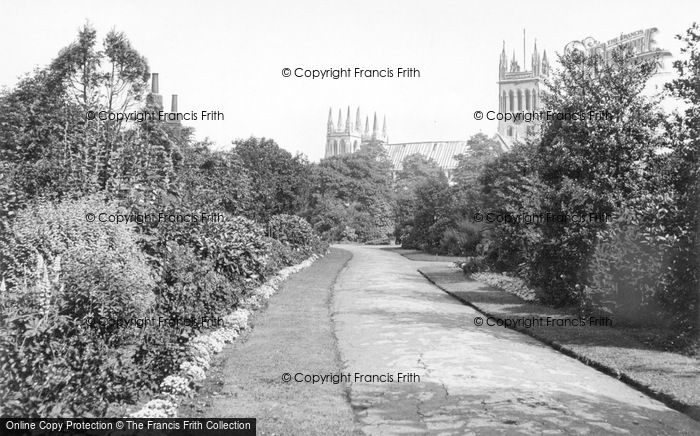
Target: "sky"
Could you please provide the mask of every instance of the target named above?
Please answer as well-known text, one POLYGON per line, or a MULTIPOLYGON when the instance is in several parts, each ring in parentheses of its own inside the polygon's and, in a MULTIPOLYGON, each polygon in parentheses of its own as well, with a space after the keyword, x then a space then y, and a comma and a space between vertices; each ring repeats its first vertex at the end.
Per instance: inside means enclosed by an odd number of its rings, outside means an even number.
POLYGON ((331 106, 335 119, 339 108, 353 113, 359 105, 363 115, 386 116, 390 143, 442 140, 465 140, 475 133, 495 134, 496 121, 474 120, 473 111, 497 110, 498 60, 504 40, 509 58, 514 51, 522 67, 524 28, 528 69, 534 41, 553 61, 567 43, 590 36, 602 42, 635 30, 657 27, 656 45, 678 55, 680 43, 673 38, 700 18, 700 1, 587 1, 583 2, 484 0, 477 2, 438 0, 364 1, 299 0, 291 2, 220 0, 170 1, 38 1, 0 0, 0 86, 12 87, 23 74, 48 64, 62 48, 74 41, 81 26, 89 21, 102 37, 112 28, 124 32, 138 51, 147 58, 152 72, 160 73, 160 92, 169 109, 170 94, 178 94, 180 112, 221 111, 224 120, 184 122, 196 129, 196 138, 209 137, 220 148, 229 148, 232 140, 254 136, 272 138, 291 153, 302 152, 315 162, 324 155, 327 114, 331 106), (282 70, 344 68, 355 69, 418 68, 421 77, 314 79, 282 76, 282 70))

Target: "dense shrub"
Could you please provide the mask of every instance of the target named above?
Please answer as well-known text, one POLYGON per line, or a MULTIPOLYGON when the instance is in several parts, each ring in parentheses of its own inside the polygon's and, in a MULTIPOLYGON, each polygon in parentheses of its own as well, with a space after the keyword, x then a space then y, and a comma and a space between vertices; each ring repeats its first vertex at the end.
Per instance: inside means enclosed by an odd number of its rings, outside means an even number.
MULTIPOLYGON (((593 310, 599 309, 612 314, 620 321, 659 321, 661 313, 659 309, 658 293, 664 288, 669 264, 668 247, 662 235, 654 235, 647 226, 641 213, 630 206, 625 206, 616 214, 609 228, 599 234, 597 244, 591 260, 589 284, 585 290, 593 310)), ((648 215, 646 219, 654 219, 648 215)))
MULTIPOLYGON (((249 287, 261 281, 268 246, 265 244, 263 227, 259 224, 246 218, 223 213, 223 219, 219 219, 193 222, 177 221, 173 222, 169 221, 159 223, 156 233, 156 241, 148 247, 162 259, 165 258, 168 244, 172 242, 191 248, 196 255, 212 262, 215 271, 225 277, 233 283, 239 286, 249 287)), ((193 214, 201 217, 201 211, 172 211, 171 215, 180 215, 193 214)))
MULTIPOLYGON (((103 318, 138 317, 145 313, 154 300, 153 289, 155 285, 153 274, 137 244, 138 238, 130 224, 122 223, 101 222, 99 217, 111 214, 124 214, 125 210, 112 203, 105 203, 95 197, 79 200, 67 200, 60 203, 39 203, 26 208, 14 221, 11 230, 11 242, 8 255, 14 261, 8 277, 10 287, 16 286, 25 279, 24 269, 35 262, 38 255, 51 262, 61 257, 63 290, 56 297, 56 304, 60 313, 78 321, 103 318), (93 222, 85 218, 90 214, 96 217, 93 222)), ((110 342, 118 342, 126 332, 122 334, 110 334, 110 342)))
POLYGON ((0 416, 37 416, 46 417, 69 416, 87 416, 104 414, 110 402, 133 401, 139 393, 137 379, 139 371, 132 365, 127 350, 111 348, 102 336, 97 334, 79 319, 63 313, 57 301, 64 290, 60 278, 60 267, 56 262, 50 270, 44 263, 42 256, 38 256, 38 263, 35 272, 26 277, 23 284, 5 292, 0 298, 2 309, 0 316, 0 416))
MULTIPOLYGON (((309 250, 295 250, 289 245, 283 243, 276 239, 270 238, 265 238, 269 248, 266 264, 266 270, 268 275, 280 270, 280 269, 297 264, 304 260, 308 257, 307 252, 309 250)), ((320 243, 319 247, 324 247, 328 245, 320 243)))
POLYGON ((280 214, 272 216, 268 224, 269 236, 280 241, 291 245, 295 247, 312 246, 318 244, 318 237, 309 223, 303 218, 293 215, 280 214))
POLYGON ((451 255, 459 255, 466 256, 479 254, 480 244, 482 241, 482 234, 484 231, 483 223, 475 222, 469 219, 461 219, 452 226, 444 230, 440 242, 440 252, 451 255))
POLYGON ((221 274, 215 272, 214 262, 209 259, 202 259, 194 254, 194 250, 170 242, 164 262, 164 268, 160 283, 156 292, 156 302, 155 309, 157 313, 170 317, 186 318, 193 316, 200 318, 204 316, 213 318, 226 315, 234 309, 241 295, 241 290, 235 286, 221 274))

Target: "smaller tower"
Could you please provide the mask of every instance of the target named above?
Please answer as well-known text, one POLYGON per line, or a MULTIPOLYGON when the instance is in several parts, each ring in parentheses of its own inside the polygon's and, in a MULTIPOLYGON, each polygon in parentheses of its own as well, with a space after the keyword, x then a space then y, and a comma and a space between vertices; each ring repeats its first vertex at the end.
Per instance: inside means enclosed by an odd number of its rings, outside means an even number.
POLYGON ((374 117, 372 135, 372 140, 377 140, 378 130, 377 115, 375 110, 374 115, 374 117))
POLYGON ((499 61, 499 79, 503 79, 504 78, 508 68, 507 56, 505 50, 505 41, 503 41, 503 46, 499 61))
POLYGON ((328 118, 327 125, 327 133, 331 133, 333 130, 333 129, 332 108, 329 108, 328 118))
POLYGON ((352 127, 352 123, 350 115, 350 106, 348 106, 347 109, 345 132, 349 134, 351 131, 351 130, 355 130, 352 127))
POLYGON ((357 123, 353 123, 350 106, 347 109, 345 119, 343 119, 342 109, 338 109, 338 119, 335 123, 332 117, 332 107, 329 111, 329 117, 327 123, 327 127, 326 150, 325 157, 330 157, 354 152, 358 150, 363 140, 360 127, 359 126, 360 112, 358 107, 356 114, 357 123))
POLYGON ((383 119, 382 136, 382 140, 384 143, 388 143, 387 125, 386 120, 386 116, 384 115, 383 119))
POLYGON ((516 60, 515 51, 513 51, 513 54, 510 66, 510 72, 518 72, 520 71, 520 67, 516 60))
POLYGON ((535 76, 539 76, 541 72, 541 62, 537 47, 537 43, 536 38, 534 44, 534 49, 533 51, 531 64, 532 68, 532 70, 535 76))
POLYGON ((550 66, 547 58, 546 49, 543 53, 542 63, 541 70, 541 74, 545 76, 549 76, 550 70, 550 66))

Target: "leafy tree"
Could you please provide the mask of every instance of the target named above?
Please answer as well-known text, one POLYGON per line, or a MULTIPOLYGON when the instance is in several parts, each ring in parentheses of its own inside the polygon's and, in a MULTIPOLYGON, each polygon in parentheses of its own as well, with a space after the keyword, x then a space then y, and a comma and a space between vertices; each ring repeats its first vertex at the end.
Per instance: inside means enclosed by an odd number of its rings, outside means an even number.
MULTIPOLYGON (((646 164, 663 143, 656 131, 661 119, 656 103, 644 97, 641 93, 647 81, 655 72, 655 61, 636 61, 630 48, 613 51, 611 61, 606 61, 598 54, 589 55, 579 51, 569 52, 560 57, 561 68, 549 83, 550 92, 544 98, 548 109, 555 113, 584 115, 585 119, 557 118, 543 122, 543 132, 538 151, 539 159, 539 174, 543 182, 551 189, 544 192, 542 203, 543 211, 556 215, 611 214, 624 198, 638 194, 648 188, 644 170, 646 164)), ((526 272, 531 283, 544 289, 542 298, 557 305, 578 302, 597 232, 605 228, 604 220, 594 220, 582 223, 566 221, 542 222, 537 225, 542 234, 542 239, 528 264, 526 272)))
POLYGON ((255 188, 251 191, 252 197, 252 217, 260 221, 267 221, 270 216, 278 214, 294 214, 299 213, 306 201, 309 184, 309 164, 303 155, 292 156, 289 152, 281 148, 271 139, 250 137, 252 138, 234 141, 235 152, 239 157, 249 176, 251 184, 255 188))
MULTIPOLYGON (((149 76, 149 69, 146 60, 132 46, 124 34, 113 30, 108 33, 104 40, 104 50, 97 50, 97 37, 95 29, 86 24, 80 31, 77 40, 61 51, 48 68, 65 86, 68 100, 79 106, 84 117, 88 111, 126 112, 133 104, 141 101, 145 93, 149 76)), ((124 127, 122 120, 102 120, 86 124, 84 130, 84 150, 89 157, 94 160, 97 182, 101 188, 105 187, 109 178, 112 154, 119 146, 116 142, 124 127)))
POLYGON ((488 138, 484 133, 477 133, 467 141, 468 149, 466 153, 455 156, 458 164, 453 173, 453 182, 463 190, 478 190, 479 185, 478 178, 486 164, 494 159, 500 154, 501 150, 500 145, 496 139, 488 138))
POLYGON ((395 228, 394 235, 397 242, 401 242, 404 237, 408 237, 415 225, 414 220, 414 216, 419 205, 419 201, 416 195, 417 188, 431 181, 437 181, 446 187, 447 181, 445 174, 436 162, 420 154, 415 154, 406 157, 402 164, 403 170, 397 174, 395 189, 395 228))
POLYGON ((672 250, 671 273, 671 280, 662 297, 663 301, 675 318, 678 330, 688 337, 692 337, 698 330, 698 301, 700 289, 700 239, 698 235, 700 231, 700 27, 695 22, 685 34, 677 37, 686 43, 681 53, 686 54, 686 58, 675 61, 674 66, 678 72, 679 77, 666 86, 672 95, 683 100, 688 105, 683 115, 676 114, 668 123, 671 141, 665 174, 672 188, 677 208, 674 213, 667 214, 661 224, 675 243, 672 250))
POLYGON ((402 241, 402 246, 422 249, 429 252, 435 252, 439 250, 440 244, 444 231, 454 224, 448 212, 451 201, 451 193, 448 186, 446 177, 444 175, 440 178, 428 178, 416 186, 414 192, 415 202, 411 230, 402 241))
MULTIPOLYGON (((540 179, 538 171, 538 162, 537 145, 530 143, 518 143, 510 150, 485 165, 479 178, 481 208, 478 212, 484 214, 491 213, 495 216, 517 216, 523 213, 538 213, 543 210, 542 199, 548 188, 540 179)), ((541 240, 541 230, 537 227, 526 223, 509 221, 509 222, 486 223, 481 230, 484 237, 484 254, 488 263, 497 271, 515 271, 524 266, 541 240)))
POLYGON ((196 209, 221 212, 225 211, 234 215, 249 215, 251 210, 251 194, 254 190, 249 176, 239 155, 232 151, 212 151, 209 141, 205 141, 186 146, 183 150, 183 161, 182 166, 177 175, 178 190, 181 194, 182 202, 196 209))
POLYGON ((393 228, 391 163, 381 145, 369 145, 355 153, 331 157, 323 160, 314 168, 310 204, 305 214, 316 229, 325 228, 327 237, 333 238, 348 232, 361 241, 386 241, 393 228))
POLYGON ((149 145, 142 142, 143 137, 119 122, 86 120, 87 111, 123 110, 142 100, 148 75, 147 62, 131 46, 123 34, 111 31, 105 39, 105 51, 97 50, 97 37, 94 29, 87 25, 80 30, 77 40, 61 51, 48 67, 38 70, 21 80, 16 87, 0 96, 0 138, 3 158, 22 167, 20 173, 27 175, 23 180, 13 180, 16 190, 30 198, 46 195, 59 198, 65 195, 80 195, 108 188, 111 178, 119 175, 114 160, 120 158, 128 160, 135 156, 123 156, 126 148, 135 150, 149 145), (109 66, 108 70, 102 69, 105 64, 109 66))

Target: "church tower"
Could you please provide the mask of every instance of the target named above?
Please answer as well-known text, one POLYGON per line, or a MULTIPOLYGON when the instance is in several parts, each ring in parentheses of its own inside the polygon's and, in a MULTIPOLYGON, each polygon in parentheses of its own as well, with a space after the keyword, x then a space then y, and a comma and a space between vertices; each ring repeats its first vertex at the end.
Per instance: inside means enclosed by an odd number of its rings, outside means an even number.
POLYGON ((389 141, 386 131, 386 118, 384 118, 383 127, 380 129, 378 125, 376 112, 374 115, 374 125, 370 128, 369 117, 366 116, 364 126, 361 119, 360 109, 358 106, 353 121, 351 114, 349 105, 344 120, 342 110, 339 109, 337 123, 333 120, 333 109, 329 109, 327 128, 325 157, 333 156, 357 152, 364 144, 373 143, 385 144, 389 141))
MULTIPOLYGON (((523 61, 522 70, 516 59, 515 50, 509 64, 505 49, 505 40, 503 46, 499 61, 499 92, 498 97, 500 113, 513 113, 538 112, 542 110, 541 97, 543 86, 543 79, 549 75, 550 69, 545 50, 541 57, 535 40, 529 70, 526 62, 525 43, 525 31, 523 31, 523 61)), ((497 135, 507 150, 517 141, 522 141, 538 132, 538 124, 534 122, 527 122, 520 120, 499 120, 497 135)))

